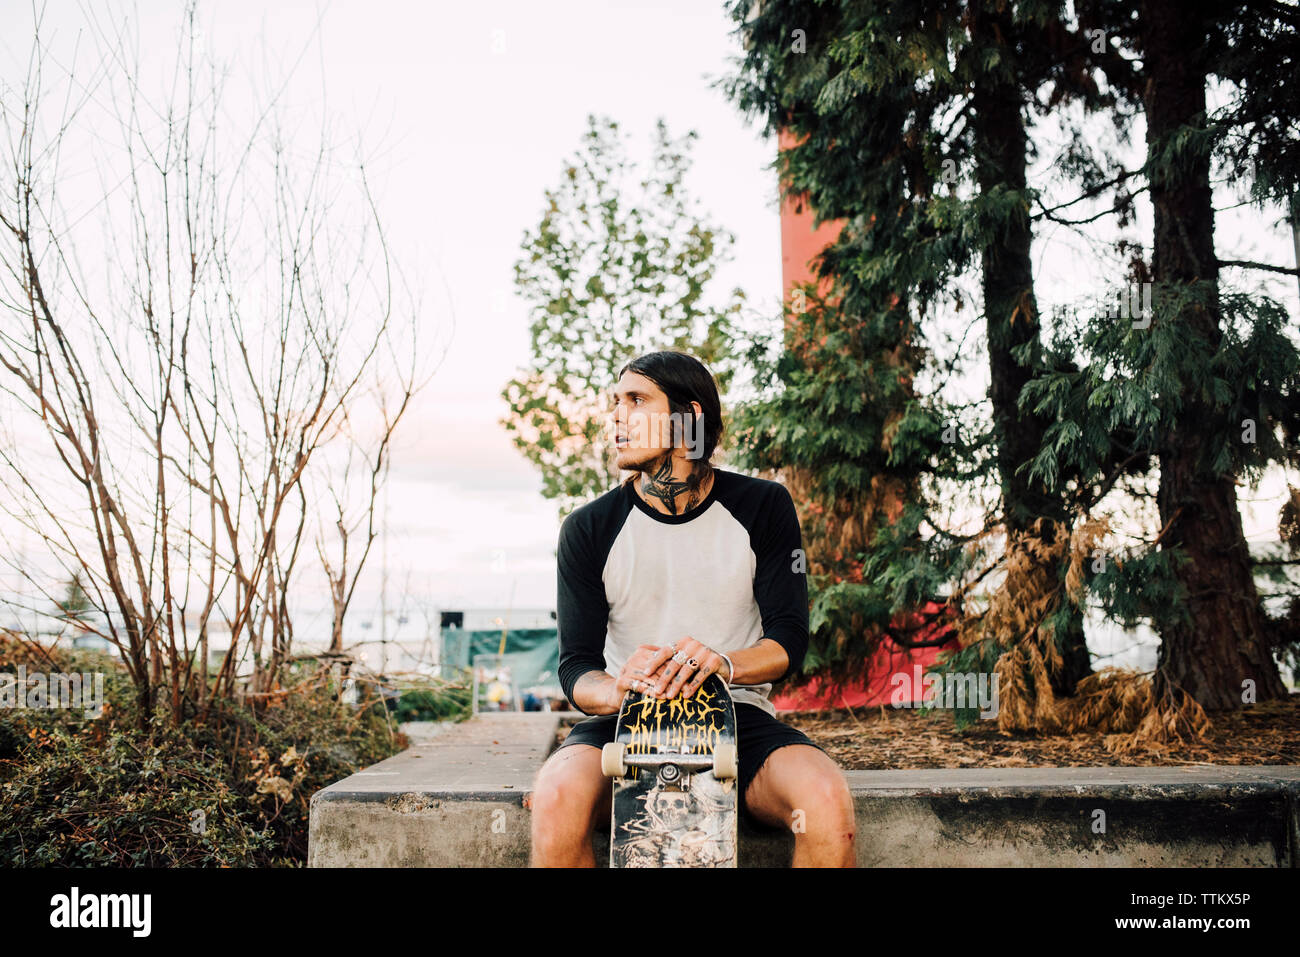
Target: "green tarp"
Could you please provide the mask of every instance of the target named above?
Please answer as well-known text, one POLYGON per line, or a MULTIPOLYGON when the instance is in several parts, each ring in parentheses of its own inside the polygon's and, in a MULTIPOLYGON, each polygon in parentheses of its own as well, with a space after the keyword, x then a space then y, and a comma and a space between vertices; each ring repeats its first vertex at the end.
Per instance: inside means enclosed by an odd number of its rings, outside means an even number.
MULTIPOLYGON (((511 629, 506 631, 505 660, 509 665, 515 682, 521 691, 537 686, 558 690, 558 634, 555 628, 511 629)), ((502 630, 468 630, 456 628, 443 628, 442 633, 442 663, 445 670, 449 668, 468 670, 474 657, 478 655, 496 655, 501 648, 502 630)))

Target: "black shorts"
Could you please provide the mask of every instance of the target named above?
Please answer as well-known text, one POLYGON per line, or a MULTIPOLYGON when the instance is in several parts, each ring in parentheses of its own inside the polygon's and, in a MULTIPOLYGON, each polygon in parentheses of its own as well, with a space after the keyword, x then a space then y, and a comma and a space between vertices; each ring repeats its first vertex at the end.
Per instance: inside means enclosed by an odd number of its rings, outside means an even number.
MULTIPOLYGON (((750 815, 744 803, 744 797, 750 784, 769 755, 780 747, 796 744, 812 745, 825 753, 825 749, 815 744, 801 731, 782 722, 757 705, 746 703, 736 703, 739 793, 741 797, 740 807, 750 823, 759 828, 771 828, 750 815)), ((599 748, 614 740, 617 714, 590 717, 576 724, 559 747, 563 747, 573 744, 584 744, 599 748)))

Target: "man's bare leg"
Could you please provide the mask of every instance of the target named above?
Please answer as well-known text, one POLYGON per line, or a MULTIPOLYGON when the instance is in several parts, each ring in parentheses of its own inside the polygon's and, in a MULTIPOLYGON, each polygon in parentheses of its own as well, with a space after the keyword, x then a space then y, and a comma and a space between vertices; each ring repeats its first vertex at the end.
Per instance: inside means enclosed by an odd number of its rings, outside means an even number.
POLYGON ((601 750, 586 744, 574 744, 558 750, 550 756, 539 772, 531 797, 532 867, 595 867, 595 859, 592 841, 593 830, 600 823, 608 824, 612 791, 609 779, 601 773, 601 750))
POLYGON ((855 816, 852 797, 842 773, 833 760, 820 749, 807 745, 792 744, 777 749, 768 756, 748 788, 745 798, 747 808, 762 822, 795 830, 794 867, 856 867, 855 838, 855 816))

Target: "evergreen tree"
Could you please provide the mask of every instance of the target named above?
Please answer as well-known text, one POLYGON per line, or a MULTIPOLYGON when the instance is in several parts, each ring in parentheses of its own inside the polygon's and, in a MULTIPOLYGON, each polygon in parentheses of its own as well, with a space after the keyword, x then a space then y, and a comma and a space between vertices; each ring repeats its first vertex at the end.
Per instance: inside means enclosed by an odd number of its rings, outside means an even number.
POLYGON ((952 257, 926 216, 925 202, 935 182, 923 137, 936 104, 914 86, 886 81, 892 73, 914 69, 907 57, 942 56, 941 44, 909 50, 905 45, 886 45, 866 76, 854 69, 862 51, 848 49, 849 35, 875 19, 883 32, 908 30, 909 5, 778 3, 733 5, 732 14, 742 25, 748 55, 724 88, 741 109, 762 119, 768 132, 786 131, 800 142, 781 154, 780 178, 788 196, 810 203, 818 221, 843 220, 840 236, 813 264, 818 279, 792 292, 780 343, 760 343, 751 354, 765 392, 735 411, 735 432, 742 465, 783 471, 803 511, 812 601, 810 646, 804 670, 819 670, 835 680, 858 676, 885 634, 906 645, 915 640, 897 619, 935 597, 953 563, 963 561, 961 542, 942 531, 930 539, 920 533, 926 512, 921 481, 932 469, 959 469, 954 444, 942 441, 947 410, 927 407, 913 386, 926 358, 916 319, 928 300, 935 297, 952 257))
MULTIPOLYGON (((994 472, 1001 506, 989 520, 1010 535, 1068 536, 1072 510, 1061 489, 1028 471, 1051 422, 1018 403, 1020 391, 1042 368, 1038 313, 1033 285, 1026 115, 1041 88, 1054 83, 1056 99, 1075 94, 1078 77, 1061 70, 1060 5, 1041 2, 1014 16, 1008 4, 917 1, 895 3, 795 3, 737 4, 732 13, 744 26, 749 52, 730 91, 742 107, 803 138, 785 159, 794 187, 805 192, 820 217, 847 220, 839 241, 822 256, 822 272, 842 282, 838 324, 856 346, 803 362, 794 347, 786 372, 800 364, 806 385, 785 375, 785 398, 752 410, 754 416, 800 435, 815 414, 819 449, 811 461, 785 443, 763 449, 762 457, 812 467, 824 510, 848 525, 865 489, 889 488, 907 504, 867 537, 865 567, 849 587, 876 618, 914 609, 941 590, 951 590, 976 556, 935 517, 934 485, 920 478, 970 481, 994 472), (980 272, 988 347, 991 422, 955 428, 963 413, 936 398, 919 401, 910 386, 925 356, 919 329, 947 303, 959 311, 965 304, 947 294, 953 280, 974 264, 980 272), (856 375, 879 382, 882 372, 903 385, 855 423, 837 402, 838 416, 797 400, 801 393, 852 394, 849 361, 862 364, 856 375), (863 450, 877 450, 876 461, 861 458, 863 450)), ((1079 607, 1064 601, 1053 624, 1053 687, 1067 695, 1090 670, 1079 607)), ((814 612, 823 592, 815 587, 814 612)))
MULTIPOLYGON (((1296 15, 1278 4, 1145 2, 1088 4, 1083 10, 1092 23, 1141 59, 1136 81, 1116 86, 1141 109, 1146 121, 1147 159, 1142 171, 1155 215, 1151 258, 1135 255, 1130 283, 1151 283, 1152 316, 1138 324, 1109 315, 1088 316, 1076 340, 1084 369, 1076 376, 1048 376, 1025 389, 1024 400, 1069 425, 1053 430, 1034 467, 1048 474, 1068 461, 1108 489, 1117 476, 1102 477, 1096 454, 1111 444, 1110 431, 1120 425, 1134 437, 1127 462, 1155 460, 1159 467, 1157 498, 1160 527, 1145 549, 1107 567, 1092 585, 1119 620, 1151 619, 1162 638, 1155 684, 1158 699, 1179 710, 1187 696, 1207 710, 1241 707, 1248 686, 1259 700, 1285 694, 1271 654, 1296 628, 1268 619, 1261 606, 1236 499, 1239 477, 1257 478, 1270 462, 1298 463, 1300 368, 1283 307, 1265 297, 1224 289, 1215 245, 1212 170, 1215 156, 1238 175, 1250 175, 1255 201, 1287 210, 1297 176, 1296 15), (1228 105, 1215 111, 1207 106, 1207 86, 1216 79, 1231 84, 1228 105)), ((1063 337, 1057 349, 1073 355, 1075 346, 1063 337)))
MULTIPOLYGON (((818 260, 821 276, 835 280, 833 294, 788 317, 785 353, 769 366, 772 393, 743 411, 752 461, 802 469, 824 527, 813 582, 814 665, 857 666, 898 613, 946 591, 955 606, 989 567, 978 547, 943 527, 943 494, 991 478, 1000 497, 988 520, 1007 531, 1006 582, 1033 616, 996 601, 983 622, 995 641, 975 640, 951 664, 960 670, 1037 655, 1039 671, 1020 684, 1032 695, 1045 660, 1054 695, 1068 693, 1086 669, 1080 611, 1089 592, 1119 622, 1152 621, 1163 638, 1152 703, 1182 709, 1178 688, 1206 707, 1232 707, 1248 678, 1263 698, 1279 689, 1270 654, 1296 627, 1262 615, 1235 501, 1236 480, 1296 456, 1296 366, 1284 309, 1262 297, 1219 291, 1209 176, 1211 154, 1252 175, 1256 201, 1283 205, 1296 194, 1296 16, 1286 5, 1253 3, 1223 9, 1113 0, 994 2, 769 2, 732 4, 748 51, 727 90, 741 107, 797 138, 780 159, 790 193, 805 195, 821 219, 844 220, 841 236, 818 260), (1030 258, 1035 220, 1074 226, 1108 216, 1127 226, 1144 191, 1155 209, 1153 256, 1121 237, 1131 282, 1155 288, 1154 318, 1145 328, 1099 310, 1042 330, 1030 258), (947 400, 923 337, 943 310, 964 305, 945 290, 970 267, 980 270, 991 386, 988 421, 947 400), (1109 562, 1092 547, 1106 531, 1092 513, 1118 485, 1156 481, 1160 523, 1143 549, 1109 562), (1146 118, 1148 156, 1141 169, 1123 169, 1063 113, 1072 101, 1111 119, 1120 133, 1146 118), (1078 194, 1049 208, 1027 175, 1035 113, 1065 126, 1071 138, 1052 175, 1078 194), (1234 100, 1212 117, 1205 112, 1205 86, 1211 78, 1232 83, 1234 100), (865 555, 857 566, 836 550, 857 520, 865 555), (1038 636, 1039 648, 1013 651, 1000 631, 1038 636), (1068 211, 1110 198, 1110 208, 1078 220, 1068 211), (923 372, 941 385, 932 395, 918 395, 913 384, 923 372)), ((1105 682, 1088 678, 1089 695, 1105 682)))

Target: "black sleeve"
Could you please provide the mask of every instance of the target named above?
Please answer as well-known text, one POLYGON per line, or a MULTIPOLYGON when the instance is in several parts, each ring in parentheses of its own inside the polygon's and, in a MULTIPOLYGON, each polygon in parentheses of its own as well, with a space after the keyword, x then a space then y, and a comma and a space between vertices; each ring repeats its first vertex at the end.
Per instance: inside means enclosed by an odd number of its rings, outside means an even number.
POLYGON ((801 530, 792 498, 785 487, 776 483, 764 515, 760 516, 755 542, 756 565, 754 580, 754 595, 759 607, 764 637, 778 642, 787 652, 789 663, 780 680, 799 671, 807 650, 809 631, 809 614, 805 559, 802 550, 801 530))
POLYGON ((557 550, 557 622, 559 645, 559 679, 565 696, 575 709, 582 710, 573 698, 573 687, 579 677, 587 672, 604 670, 606 665, 603 653, 607 629, 609 606, 601 574, 589 536, 576 512, 569 515, 561 525, 557 550))

